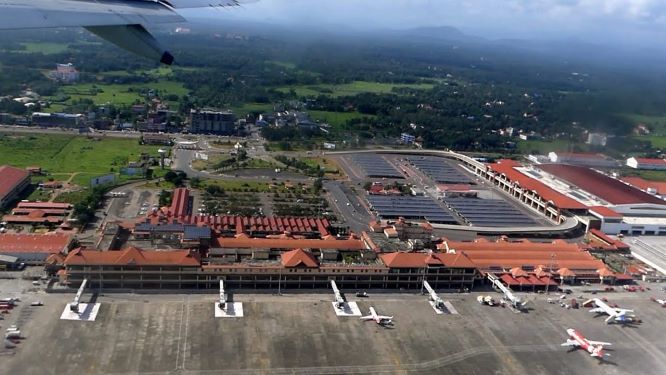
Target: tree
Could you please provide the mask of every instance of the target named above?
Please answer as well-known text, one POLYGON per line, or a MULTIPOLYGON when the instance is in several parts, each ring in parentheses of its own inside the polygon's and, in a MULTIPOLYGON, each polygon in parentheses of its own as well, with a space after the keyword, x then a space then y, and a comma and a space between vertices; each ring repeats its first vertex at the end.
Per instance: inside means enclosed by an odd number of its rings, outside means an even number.
POLYGON ((320 192, 322 190, 323 186, 323 182, 321 178, 316 178, 313 184, 313 189, 315 193, 316 194, 320 192))

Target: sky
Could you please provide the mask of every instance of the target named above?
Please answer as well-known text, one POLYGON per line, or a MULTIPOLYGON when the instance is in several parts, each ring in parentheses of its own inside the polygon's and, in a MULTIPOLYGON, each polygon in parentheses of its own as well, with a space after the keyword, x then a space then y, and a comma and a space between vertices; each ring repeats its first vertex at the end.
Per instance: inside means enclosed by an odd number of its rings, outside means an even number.
POLYGON ((218 11, 210 10, 186 11, 182 13, 187 17, 201 16, 270 22, 274 24, 337 27, 362 30, 367 29, 403 29, 427 26, 453 26, 468 34, 492 39, 499 38, 535 38, 561 39, 574 38, 586 41, 649 45, 655 41, 659 43, 666 37, 666 0, 261 0, 257 3, 245 4, 243 8, 218 11))

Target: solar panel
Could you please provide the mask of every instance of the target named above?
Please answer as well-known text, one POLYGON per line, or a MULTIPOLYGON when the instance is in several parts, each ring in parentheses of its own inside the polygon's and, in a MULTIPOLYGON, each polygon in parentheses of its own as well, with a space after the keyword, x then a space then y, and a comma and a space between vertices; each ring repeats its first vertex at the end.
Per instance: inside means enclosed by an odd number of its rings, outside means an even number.
POLYGON ((367 177, 380 177, 401 179, 405 178, 396 168, 380 155, 372 154, 357 154, 352 156, 352 160, 362 169, 367 177))
POLYGON ((366 197, 370 206, 381 218, 390 219, 395 219, 401 217, 409 219, 420 219, 435 223, 443 223, 458 224, 453 215, 445 208, 441 207, 436 201, 428 197, 416 196, 371 196, 366 197))
POLYGON ((492 226, 496 227, 518 225, 533 226, 537 224, 533 219, 503 200, 491 199, 467 198, 446 198, 444 201, 449 208, 460 216, 467 222, 473 225, 484 226, 492 226))
POLYGON ((425 156, 412 156, 405 159, 412 165, 424 173, 430 178, 437 183, 450 184, 474 184, 474 180, 469 176, 461 172, 453 166, 444 158, 425 156))

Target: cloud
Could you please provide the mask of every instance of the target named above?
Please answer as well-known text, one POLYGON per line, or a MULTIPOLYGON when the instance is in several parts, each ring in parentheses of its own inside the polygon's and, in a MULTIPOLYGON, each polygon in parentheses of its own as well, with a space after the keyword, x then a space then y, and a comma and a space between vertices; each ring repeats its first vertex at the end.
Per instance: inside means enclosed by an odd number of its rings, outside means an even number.
MULTIPOLYGON (((589 35, 598 37, 602 35, 634 35, 652 33, 662 34, 662 29, 666 29, 666 0, 261 0, 257 3, 246 4, 243 8, 222 12, 222 17, 311 26, 324 25, 340 25, 352 29, 381 28, 403 29, 412 27, 450 25, 466 31, 492 37, 547 35, 589 35)), ((220 12, 206 12, 220 18, 220 12)), ((201 15, 206 10, 186 14, 201 15)))

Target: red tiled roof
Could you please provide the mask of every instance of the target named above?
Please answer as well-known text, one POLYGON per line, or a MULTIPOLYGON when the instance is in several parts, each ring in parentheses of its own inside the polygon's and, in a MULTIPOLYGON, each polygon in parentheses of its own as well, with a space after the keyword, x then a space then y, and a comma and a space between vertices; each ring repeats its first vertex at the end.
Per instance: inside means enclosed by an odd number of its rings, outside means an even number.
POLYGON ((639 164, 645 164, 662 165, 666 165, 666 160, 657 158, 635 158, 639 164))
POLYGON ((0 252, 28 252, 51 253, 56 253, 61 251, 67 247, 71 240, 71 236, 66 234, 0 234, 0 252))
POLYGON ((509 274, 504 274, 500 276, 500 278, 503 282, 509 286, 515 286, 520 285, 520 282, 514 278, 509 274))
POLYGON ((60 223, 64 221, 64 217, 60 216, 47 216, 39 214, 39 212, 34 212, 29 215, 6 215, 1 219, 9 223, 50 223, 55 224, 60 223))
POLYGON ((45 215, 59 215, 63 216, 67 214, 67 210, 61 209, 45 209, 23 208, 17 208, 12 210, 12 214, 17 215, 29 215, 34 212, 40 212, 44 214, 45 215))
POLYGON ((590 209, 589 210, 605 218, 621 218, 624 216, 607 207, 603 206, 593 206, 595 207, 590 207, 590 209))
POLYGON ((607 176, 588 168, 584 167, 562 164, 542 164, 538 167, 546 172, 556 176, 571 183, 588 192, 612 204, 637 204, 641 203, 662 204, 666 204, 666 202, 658 198, 625 184, 618 180, 607 176))
POLYGON ((476 265, 463 253, 449 254, 451 253, 434 253, 430 254, 426 253, 393 252, 393 253, 380 254, 380 258, 384 264, 390 268, 422 268, 427 265, 442 265, 451 268, 476 268, 476 265))
POLYGON ((23 209, 54 209, 67 210, 72 208, 72 205, 68 203, 43 202, 42 202, 19 202, 16 208, 23 209))
POLYGON ((174 190, 170 210, 171 215, 178 217, 186 215, 189 203, 189 190, 186 188, 178 188, 174 190))
POLYGON ((640 177, 623 177, 621 180, 639 189, 646 191, 649 189, 655 189, 659 195, 666 195, 666 182, 660 182, 647 180, 640 177))
POLYGON ((143 250, 135 247, 131 247, 126 249, 118 251, 104 251, 77 249, 70 251, 64 261, 65 266, 76 265, 150 265, 199 266, 200 262, 197 258, 195 254, 187 250, 167 250, 163 251, 153 250, 143 250))
POLYGON ((294 250, 285 252, 281 254, 281 261, 283 266, 288 267, 295 267, 304 266, 310 268, 317 268, 319 265, 316 259, 310 252, 300 249, 296 249, 294 250))
POLYGON ((611 249, 615 249, 628 250, 629 246, 623 242, 619 240, 613 239, 603 232, 597 229, 592 228, 588 231, 592 235, 597 239, 602 242, 603 245, 613 246, 611 249))
POLYGON ((29 177, 29 172, 26 170, 13 167, 5 165, 0 166, 0 198, 7 196, 11 192, 27 178, 29 177))
MULTIPOLYGON (((536 268, 543 265, 548 265, 548 268, 559 268, 566 267, 576 270, 595 270, 605 267, 603 262, 595 258, 577 244, 558 240, 548 243, 542 243, 527 241, 514 242, 502 241, 490 242, 486 240, 471 242, 457 242, 447 241, 449 248, 454 249, 458 253, 464 253, 480 270, 487 270, 496 267, 503 269, 511 269, 517 267, 530 266, 536 268)), ((438 248, 443 248, 444 244, 439 244, 438 248)))
POLYGON ((363 250, 367 248, 362 241, 357 239, 352 239, 338 240, 334 238, 326 240, 312 239, 295 239, 291 238, 281 239, 255 238, 248 238, 246 234, 244 237, 233 238, 223 237, 218 237, 213 240, 212 247, 231 248, 284 249, 292 249, 296 248, 309 249, 327 249, 350 250, 363 250))
POLYGON ((539 181, 524 174, 515 169, 515 167, 521 167, 520 163, 516 161, 508 159, 504 159, 488 166, 497 173, 504 174, 510 180, 516 182, 524 189, 534 191, 546 201, 552 201, 555 206, 562 209, 585 209, 587 206, 552 189, 539 181))
POLYGON ((575 277, 576 275, 574 272, 567 268, 561 268, 556 272, 562 277, 575 277))

